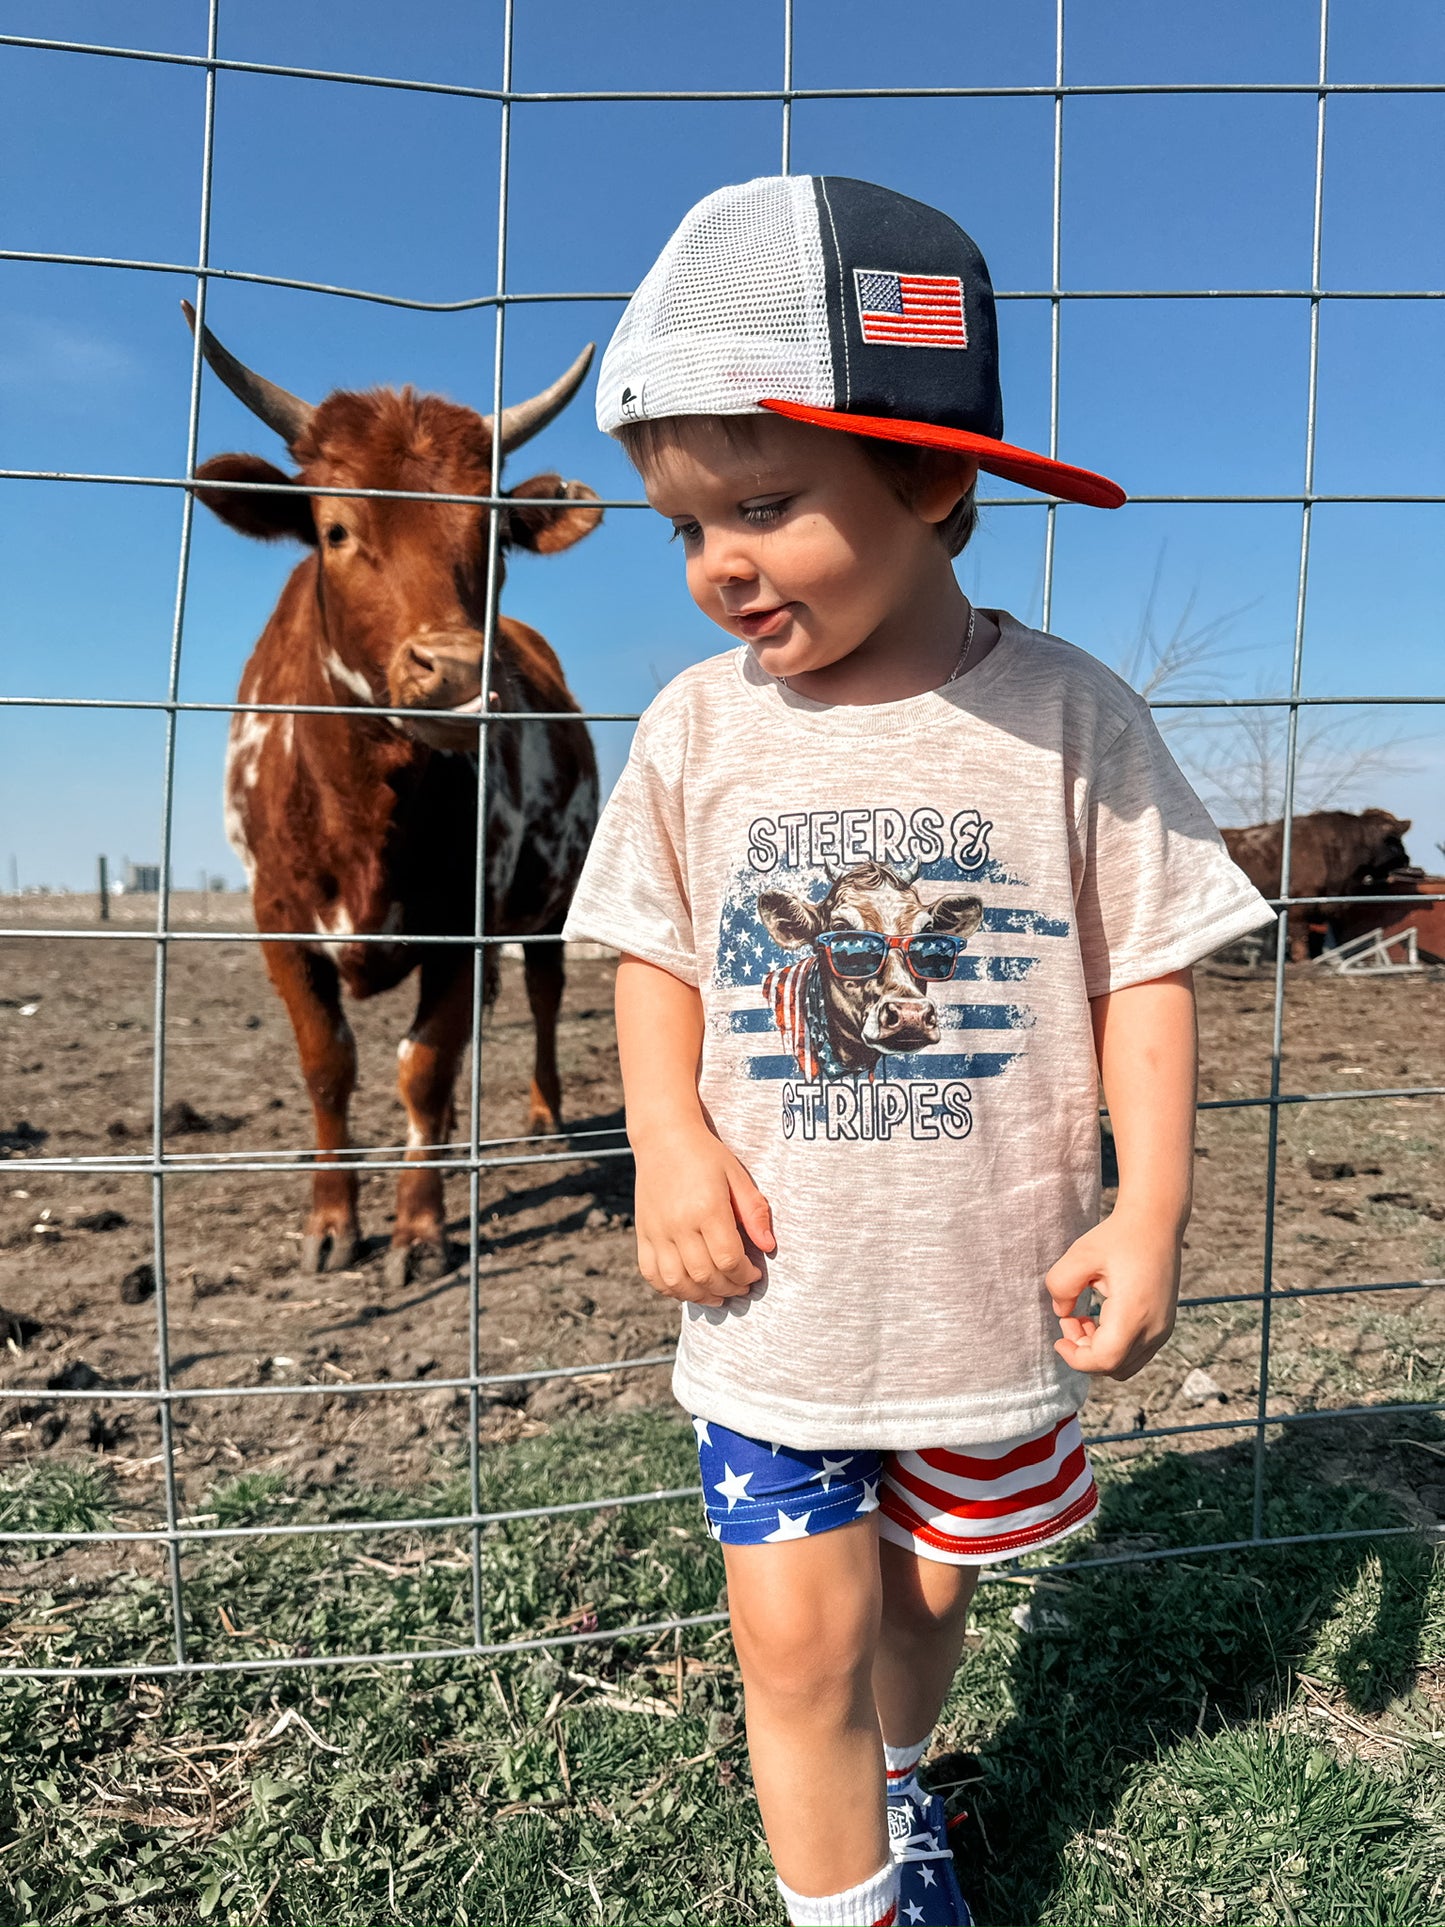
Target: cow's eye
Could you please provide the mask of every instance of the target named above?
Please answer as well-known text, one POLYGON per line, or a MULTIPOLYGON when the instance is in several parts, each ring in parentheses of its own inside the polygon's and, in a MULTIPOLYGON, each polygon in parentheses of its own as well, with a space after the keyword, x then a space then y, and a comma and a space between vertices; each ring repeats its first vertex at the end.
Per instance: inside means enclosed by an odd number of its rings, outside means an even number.
POLYGON ((348 540, 349 532, 344 525, 334 523, 328 526, 326 533, 326 538, 329 545, 334 547, 342 545, 348 540))

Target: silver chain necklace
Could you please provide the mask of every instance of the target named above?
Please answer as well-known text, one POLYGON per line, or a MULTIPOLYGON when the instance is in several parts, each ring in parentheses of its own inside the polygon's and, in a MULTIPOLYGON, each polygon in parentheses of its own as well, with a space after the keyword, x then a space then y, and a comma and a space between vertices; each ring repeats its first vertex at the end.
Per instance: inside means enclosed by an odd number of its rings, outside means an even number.
MULTIPOLYGON (((970 611, 959 656, 953 668, 940 687, 946 687, 958 678, 964 672, 970 656, 974 639, 976 622, 976 609, 970 604, 970 611)), ((787 678, 781 676, 776 679, 785 687, 792 688, 787 678)))

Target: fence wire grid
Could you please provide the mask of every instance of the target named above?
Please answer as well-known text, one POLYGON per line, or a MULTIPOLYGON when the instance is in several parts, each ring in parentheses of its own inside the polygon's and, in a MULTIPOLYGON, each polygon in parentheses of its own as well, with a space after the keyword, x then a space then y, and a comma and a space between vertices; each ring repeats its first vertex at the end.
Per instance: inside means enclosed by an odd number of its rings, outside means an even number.
MULTIPOLYGON (((1214 1433, 1253 1435, 1253 1520, 1248 1538, 1104 1554, 1052 1564, 1061 1573, 1273 1546, 1398 1536, 1414 1528, 1394 1526, 1282 1536, 1264 1533, 1265 1455, 1269 1427, 1440 1412, 1445 1402, 1369 1404, 1287 1412, 1270 1411, 1271 1315, 1277 1302, 1439 1287, 1445 1279, 1408 1279, 1284 1290, 1273 1285, 1280 1119, 1286 1106, 1445 1096, 1445 1085, 1293 1092, 1281 1086, 1289 911, 1379 901, 1379 896, 1313 897, 1289 893, 1300 714, 1312 708, 1445 705, 1445 694, 1306 696, 1303 669, 1313 510, 1320 503, 1442 504, 1444 494, 1321 493, 1315 489, 1320 303, 1332 300, 1438 301, 1445 288, 1329 289, 1320 286, 1326 118, 1332 96, 1445 94, 1445 81, 1344 83, 1327 80, 1331 0, 1319 0, 1315 81, 1065 84, 1065 0, 1055 0, 1052 85, 806 88, 793 85, 794 0, 778 0, 779 86, 766 90, 523 91, 512 88, 515 0, 502 0, 501 87, 491 88, 218 57, 219 0, 208 0, 205 55, 5 33, 0 46, 204 70, 205 88, 196 261, 184 263, 0 248, 0 260, 193 276, 196 323, 190 373, 185 472, 182 476, 0 468, 0 479, 172 489, 181 495, 181 526, 165 698, 149 700, 0 695, 0 707, 159 712, 165 719, 159 888, 153 929, 0 928, 0 937, 148 943, 155 949, 150 1151, 98 1157, 27 1157, 27 1171, 140 1173, 150 1176, 157 1363, 155 1388, 46 1389, 44 1400, 143 1404, 157 1409, 164 1476, 164 1527, 0 1532, 0 1543, 148 1542, 166 1548, 173 1659, 122 1666, 3 1666, 0 1677, 125 1677, 443 1661, 611 1641, 724 1622, 723 1611, 513 1640, 488 1640, 483 1531, 492 1525, 695 1497, 696 1485, 488 1512, 481 1507, 480 1398, 487 1388, 664 1366, 671 1353, 506 1373, 480 1371, 479 1175, 485 1170, 630 1156, 621 1132, 559 1133, 550 1148, 515 1150, 518 1140, 482 1136, 482 970, 474 969, 466 1140, 417 1159, 400 1146, 357 1147, 327 1157, 372 1171, 428 1168, 468 1175, 468 1369, 464 1377, 186 1387, 172 1383, 164 1204, 171 1173, 315 1170, 317 1153, 168 1153, 164 1139, 167 979, 171 945, 191 941, 263 942, 295 933, 171 927, 171 880, 177 728, 182 713, 338 714, 332 706, 184 701, 179 696, 191 554, 207 296, 213 281, 245 282, 430 313, 495 310, 491 411, 502 410, 508 311, 524 304, 627 301, 629 290, 533 292, 508 287, 511 107, 584 102, 776 102, 780 171, 791 171, 793 103, 814 100, 1052 99, 1051 281, 1046 289, 998 290, 998 300, 1048 304, 1050 318, 1049 455, 1057 455, 1062 304, 1089 300, 1240 300, 1308 303, 1308 380, 1301 485, 1294 493, 1156 493, 1131 496, 1139 504, 1288 504, 1301 514, 1289 690, 1284 695, 1159 700, 1153 708, 1182 711, 1275 709, 1287 712, 1282 859, 1278 894, 1268 1095, 1211 1100, 1200 1109, 1266 1109, 1264 1262, 1258 1291, 1183 1298, 1181 1307, 1260 1306, 1258 1393, 1251 1416, 1087 1434, 1096 1445, 1214 1433), (217 75, 230 72, 492 102, 500 112, 494 287, 462 301, 436 301, 220 266, 210 260, 217 75), (1302 95, 1316 99, 1310 285, 1279 288, 1094 289, 1063 286, 1061 251, 1066 102, 1083 96, 1302 95), (198 1525, 179 1510, 173 1417, 179 1403, 202 1399, 422 1393, 448 1388, 468 1393, 469 1509, 449 1515, 238 1526, 198 1525), (467 1530, 470 1541, 471 1640, 428 1649, 212 1661, 188 1657, 182 1545, 229 1539, 467 1530)), ((485 932, 484 889, 489 757, 478 755, 473 933, 417 939, 356 933, 347 942, 459 943, 474 951, 513 940, 485 932)), ((501 448, 494 444, 489 493, 463 496, 348 488, 312 492, 501 506, 501 448)), ((500 517, 490 517, 482 685, 489 688, 497 611, 500 517)), ((1058 501, 1045 503, 1041 628, 1051 627, 1058 501)), ((559 712, 491 710, 476 725, 548 720, 559 712)), ((584 711, 586 722, 636 722, 637 711, 584 711)), ((404 710, 350 704, 341 714, 402 717, 404 710)), ((1019 497, 979 497, 981 507, 1035 506, 1019 497)), ((266 489, 270 484, 209 480, 206 489, 266 489)), ((35 1399, 36 1387, 0 1388, 0 1399, 35 1399)), ((643 500, 602 500, 606 509, 647 509, 643 500)), ((991 1567, 984 1578, 1009 1577, 1013 1567, 991 1567)))

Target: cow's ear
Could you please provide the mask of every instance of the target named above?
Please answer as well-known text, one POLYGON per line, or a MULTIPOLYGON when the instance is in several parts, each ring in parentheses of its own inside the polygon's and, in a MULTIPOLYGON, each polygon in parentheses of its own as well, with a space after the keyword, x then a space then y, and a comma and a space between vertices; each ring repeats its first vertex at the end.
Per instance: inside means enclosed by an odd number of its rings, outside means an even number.
POLYGON ((508 519, 513 545, 539 553, 552 553, 567 549, 590 533, 601 522, 603 511, 595 505, 596 495, 585 483, 564 480, 553 472, 534 477, 505 492, 513 505, 508 519), (532 505, 528 498, 551 498, 560 496, 577 506, 532 505))
POLYGON ((977 930, 982 921, 983 907, 981 900, 972 896, 946 896, 931 905, 928 928, 967 938, 977 930))
POLYGON ((757 903, 759 917, 776 942, 785 948, 807 945, 821 932, 823 925, 820 905, 798 896, 778 891, 760 892, 757 903))
POLYGON ((258 456, 231 452, 211 458, 197 469, 197 479, 272 484, 275 491, 198 488, 197 497, 222 521, 240 533, 261 540, 295 539, 314 547, 317 537, 309 497, 298 487, 295 479, 258 456))

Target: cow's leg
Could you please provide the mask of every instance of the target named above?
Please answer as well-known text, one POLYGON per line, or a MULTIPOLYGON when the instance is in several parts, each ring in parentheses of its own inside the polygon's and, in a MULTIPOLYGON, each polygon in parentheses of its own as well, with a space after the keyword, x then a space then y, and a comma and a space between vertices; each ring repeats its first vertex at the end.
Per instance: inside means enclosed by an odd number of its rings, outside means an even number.
MULTIPOLYGON (((263 946, 266 971, 288 1010, 314 1115, 317 1150, 324 1156, 349 1147, 348 1106, 356 1081, 356 1049, 353 1035, 342 1008, 337 968, 329 959, 296 944, 274 943, 263 946)), ((306 1221, 300 1266, 305 1271, 342 1270, 353 1264, 361 1238, 357 1212, 357 1176, 354 1168, 327 1168, 323 1161, 313 1177, 311 1209, 306 1221)))
MULTIPOLYGON (((472 963, 466 950, 451 948, 426 954, 420 968, 420 989, 415 1020, 398 1049, 398 1086, 407 1115, 407 1161, 436 1155, 435 1147, 451 1140, 455 1119, 453 1096, 458 1066, 471 1029, 472 963)), ((448 1259, 442 1172, 434 1167, 404 1172, 398 1182, 395 1227, 386 1265, 387 1285, 400 1288, 412 1277, 438 1277, 446 1270, 448 1259)))
POLYGON ((557 1059, 557 1025, 565 981, 564 947, 559 940, 524 943, 524 978, 535 1031, 534 1069, 530 1092, 528 1129, 533 1135, 558 1131, 562 1122, 561 1090, 557 1059))

